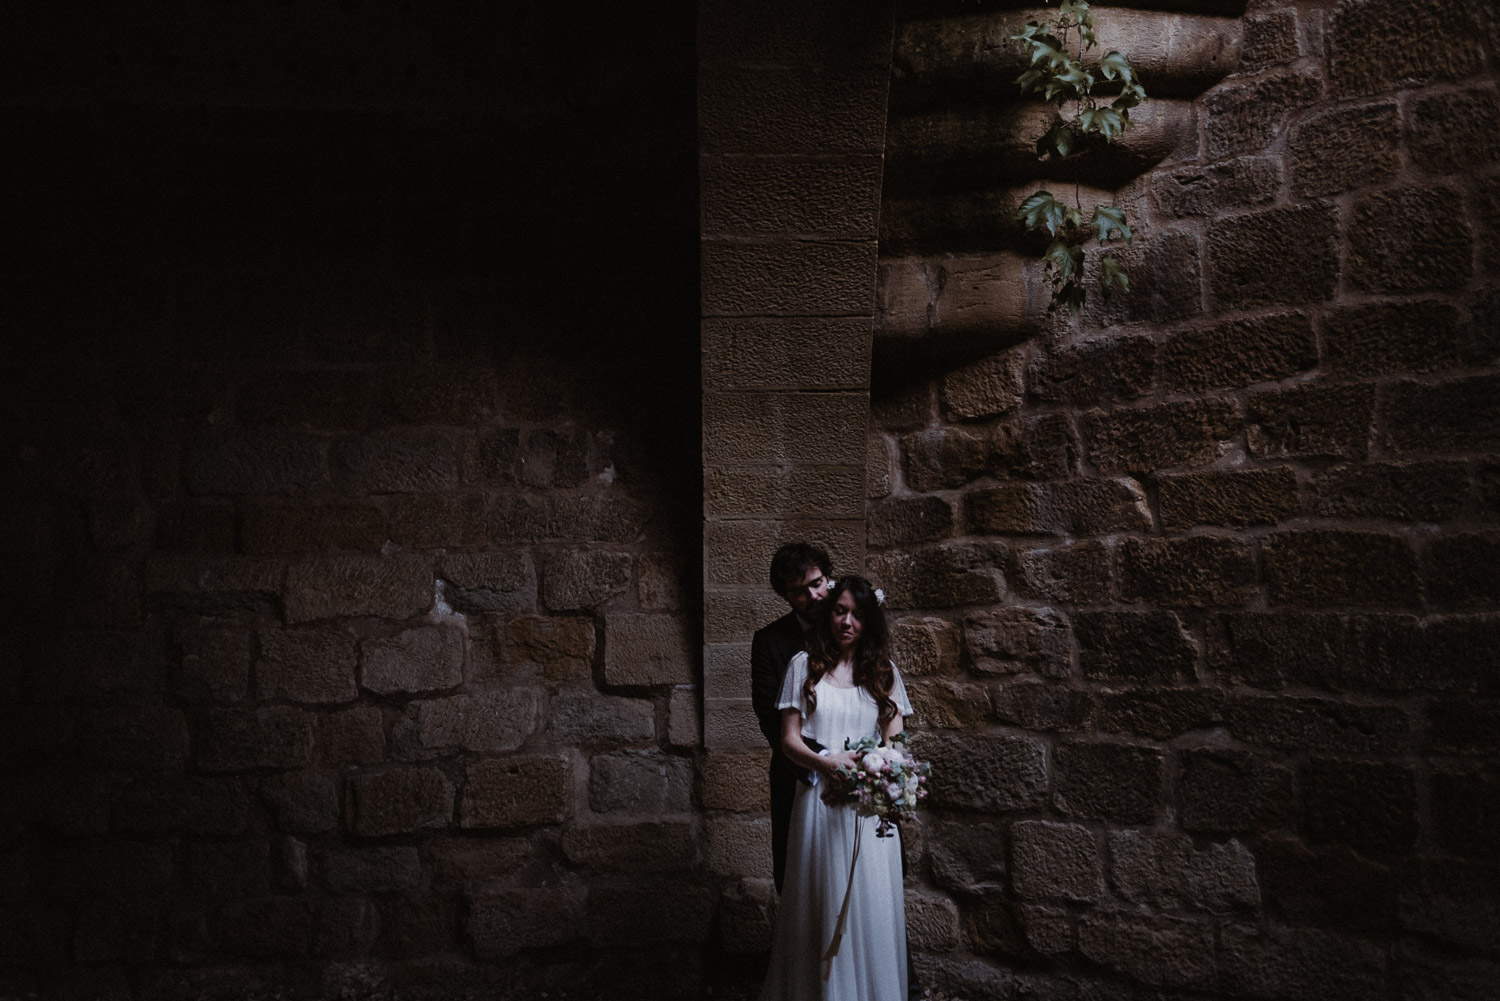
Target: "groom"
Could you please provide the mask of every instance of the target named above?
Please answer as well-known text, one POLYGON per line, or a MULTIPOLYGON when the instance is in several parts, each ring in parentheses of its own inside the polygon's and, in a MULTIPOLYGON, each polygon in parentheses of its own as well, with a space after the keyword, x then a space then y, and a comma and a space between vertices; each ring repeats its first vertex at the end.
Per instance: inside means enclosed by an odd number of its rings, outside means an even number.
POLYGON ((828 590, 832 567, 828 553, 818 546, 799 542, 782 545, 772 557, 769 576, 772 588, 790 606, 790 612, 755 632, 751 648, 752 704, 761 729, 771 747, 770 778, 770 806, 772 829, 773 876, 777 892, 781 892, 786 864, 788 833, 797 780, 806 774, 790 762, 781 751, 782 714, 777 705, 784 674, 792 656, 805 649, 805 641, 828 590))

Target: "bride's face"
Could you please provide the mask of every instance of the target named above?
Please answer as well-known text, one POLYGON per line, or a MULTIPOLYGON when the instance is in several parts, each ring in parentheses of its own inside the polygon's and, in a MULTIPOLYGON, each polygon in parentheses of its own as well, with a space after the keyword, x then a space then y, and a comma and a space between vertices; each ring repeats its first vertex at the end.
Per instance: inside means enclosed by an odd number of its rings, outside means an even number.
POLYGON ((833 636, 841 651, 847 653, 853 650, 857 644, 862 633, 862 622, 856 605, 850 593, 846 591, 839 596, 830 613, 833 636))

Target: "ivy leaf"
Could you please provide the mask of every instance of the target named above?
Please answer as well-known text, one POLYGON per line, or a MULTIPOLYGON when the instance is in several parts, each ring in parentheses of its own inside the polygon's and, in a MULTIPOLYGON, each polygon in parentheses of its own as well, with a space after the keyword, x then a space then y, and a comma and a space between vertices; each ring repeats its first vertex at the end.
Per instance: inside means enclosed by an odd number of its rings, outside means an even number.
POLYGON ((1036 89, 1039 83, 1046 75, 1042 70, 1036 69, 1031 69, 1019 76, 1016 80, 1020 87, 1021 93, 1024 94, 1036 89))
POLYGON ((1112 140, 1122 132, 1124 127, 1124 120, 1122 112, 1109 108, 1091 108, 1083 110, 1078 117, 1079 126, 1086 132, 1093 132, 1103 135, 1106 140, 1112 140))
POLYGON ((1082 245, 1073 243, 1062 237, 1055 237, 1044 254, 1044 260, 1048 269, 1054 272, 1054 282, 1060 284, 1075 282, 1081 279, 1084 265, 1084 251, 1082 245))
POLYGON ((1077 134, 1068 123, 1058 122, 1036 142, 1037 158, 1045 158, 1049 155, 1059 158, 1064 158, 1070 155, 1077 146, 1077 134))
POLYGON ((1068 215, 1066 206, 1059 202, 1047 190, 1039 190, 1022 203, 1016 216, 1023 221, 1029 231, 1039 231, 1044 230, 1055 237, 1068 215))
POLYGON ((1128 276, 1119 263, 1117 259, 1109 255, 1103 255, 1101 259, 1101 287, 1105 300, 1109 299, 1114 286, 1118 284, 1121 294, 1128 294, 1130 290, 1128 276))
POLYGON ((1124 85, 1120 94, 1112 103, 1112 107, 1124 112, 1142 103, 1146 96, 1144 88, 1137 83, 1132 82, 1124 85))
POLYGON ((1101 69, 1106 79, 1111 80, 1119 79, 1128 83, 1134 81, 1135 75, 1126 56, 1117 50, 1112 50, 1101 59, 1101 69))
POLYGON ((1010 36, 1012 40, 1019 41, 1028 41, 1044 28, 1040 22, 1034 20, 1028 22, 1017 34, 1010 36))
POLYGON ((1079 97, 1088 93, 1092 87, 1095 77, 1076 62, 1067 58, 1065 65, 1060 69, 1055 71, 1044 92, 1045 97, 1049 101, 1059 96, 1064 98, 1079 97))
POLYGON ((1101 244, 1108 240, 1111 231, 1117 232, 1128 245, 1132 240, 1133 234, 1127 223, 1124 211, 1111 206, 1095 206, 1091 222, 1097 232, 1098 239, 1101 244))

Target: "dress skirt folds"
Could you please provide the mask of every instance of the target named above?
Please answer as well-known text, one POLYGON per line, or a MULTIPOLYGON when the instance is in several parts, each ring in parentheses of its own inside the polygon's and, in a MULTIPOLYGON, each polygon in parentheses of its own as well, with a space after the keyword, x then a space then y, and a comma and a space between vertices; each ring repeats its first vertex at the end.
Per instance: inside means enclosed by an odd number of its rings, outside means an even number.
MULTIPOLYGON (((852 805, 827 806, 820 797, 820 788, 799 783, 792 813, 785 880, 777 912, 773 946, 762 1001, 904 1001, 907 987, 906 950, 900 834, 877 838, 875 817, 858 818, 852 805), (858 854, 842 941, 824 980, 824 954, 833 938, 854 858, 858 827, 858 854)), ((878 706, 862 688, 836 688, 825 679, 817 684, 815 710, 806 713, 801 690, 807 671, 806 654, 799 654, 789 665, 779 704, 803 710, 803 734, 831 749, 842 750, 845 741, 878 736, 878 706)), ((905 715, 912 711, 898 674, 892 697, 905 715)))

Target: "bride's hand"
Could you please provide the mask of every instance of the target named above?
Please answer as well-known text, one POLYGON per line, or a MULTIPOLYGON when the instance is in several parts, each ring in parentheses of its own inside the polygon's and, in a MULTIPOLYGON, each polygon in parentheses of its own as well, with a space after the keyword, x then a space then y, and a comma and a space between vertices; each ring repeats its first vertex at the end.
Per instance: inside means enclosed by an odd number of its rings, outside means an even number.
POLYGON ((840 766, 854 768, 857 764, 858 759, 856 753, 849 751, 845 751, 822 755, 822 760, 827 763, 825 769, 833 778, 838 779, 837 770, 840 766))

